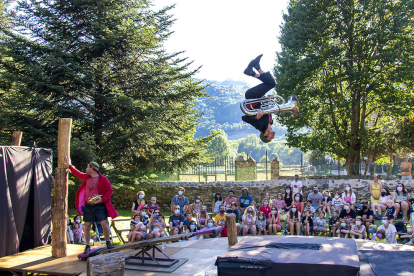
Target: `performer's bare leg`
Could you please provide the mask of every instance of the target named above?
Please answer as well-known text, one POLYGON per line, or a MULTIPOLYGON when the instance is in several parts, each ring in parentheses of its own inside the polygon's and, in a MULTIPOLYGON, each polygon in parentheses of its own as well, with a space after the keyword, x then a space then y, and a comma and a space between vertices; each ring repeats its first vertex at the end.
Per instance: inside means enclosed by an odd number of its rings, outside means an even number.
POLYGON ((104 220, 100 222, 103 229, 104 235, 106 241, 110 241, 110 233, 109 224, 107 220, 104 220))
POLYGON ((85 230, 84 228, 85 244, 88 245, 90 244, 91 232, 90 234, 92 223, 90 222, 85 222, 84 224, 85 230))

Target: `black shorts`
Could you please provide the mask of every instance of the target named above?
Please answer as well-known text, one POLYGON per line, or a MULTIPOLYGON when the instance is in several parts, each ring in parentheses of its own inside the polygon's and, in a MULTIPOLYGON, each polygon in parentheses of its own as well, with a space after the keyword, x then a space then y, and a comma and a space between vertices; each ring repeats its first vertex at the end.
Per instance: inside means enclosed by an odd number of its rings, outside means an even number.
POLYGON ((103 202, 95 205, 85 205, 82 209, 83 213, 84 213, 83 217, 83 221, 85 222, 89 222, 93 223, 94 222, 98 222, 107 220, 107 211, 106 206, 103 202))

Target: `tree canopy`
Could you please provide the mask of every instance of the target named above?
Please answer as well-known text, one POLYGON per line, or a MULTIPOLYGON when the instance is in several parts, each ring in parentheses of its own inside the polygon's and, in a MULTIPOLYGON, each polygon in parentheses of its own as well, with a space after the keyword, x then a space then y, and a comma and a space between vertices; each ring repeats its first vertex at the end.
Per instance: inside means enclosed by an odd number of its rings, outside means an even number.
POLYGON ((206 96, 204 85, 192 78, 195 72, 188 70, 189 61, 181 57, 183 52, 167 53, 163 48, 163 43, 171 33, 170 28, 174 20, 167 13, 173 6, 157 11, 153 11, 150 0, 102 0, 98 1, 84 0, 64 0, 58 1, 20 1, 10 13, 17 12, 10 19, 10 26, 2 29, 4 36, 0 45, 1 60, 0 105, 1 118, 0 134, 9 134, 14 130, 23 130, 25 142, 36 141, 40 146, 56 148, 58 118, 73 118, 72 136, 75 140, 74 151, 78 155, 96 156, 100 163, 105 163, 115 168, 125 168, 149 170, 154 169, 170 170, 191 165, 204 159, 204 145, 209 138, 192 139, 200 117, 194 104, 197 98, 206 96), (93 154, 84 152, 93 149, 93 154))
POLYGON ((383 141, 382 131, 396 126, 395 122, 401 121, 406 117, 413 114, 414 46, 414 0, 392 1, 383 0, 375 1, 356 0, 352 1, 346 0, 337 1, 329 0, 291 0, 287 12, 284 17, 280 39, 282 49, 277 55, 277 63, 275 67, 277 93, 284 97, 292 94, 297 96, 301 102, 301 115, 294 119, 282 116, 280 121, 288 127, 287 141, 290 146, 299 147, 304 151, 315 150, 345 157, 348 167, 348 174, 356 174, 356 167, 349 165, 360 162, 361 153, 378 150, 383 154, 390 150, 389 144, 385 147, 378 147, 378 143, 383 141), (297 131, 303 128, 309 131, 302 133, 297 131))

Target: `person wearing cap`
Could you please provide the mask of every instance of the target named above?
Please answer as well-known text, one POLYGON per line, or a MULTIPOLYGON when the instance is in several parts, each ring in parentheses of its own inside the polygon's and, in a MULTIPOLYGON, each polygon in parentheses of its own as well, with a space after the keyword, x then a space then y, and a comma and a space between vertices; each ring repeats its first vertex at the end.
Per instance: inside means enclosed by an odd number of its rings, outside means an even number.
POLYGON ((155 210, 159 210, 160 209, 159 206, 156 201, 158 199, 155 197, 151 197, 150 204, 147 205, 149 206, 147 206, 151 215, 153 214, 155 210))
MULTIPOLYGON (((244 72, 247 75, 259 79, 262 83, 258 85, 247 90, 245 94, 245 99, 255 99, 262 98, 267 92, 275 87, 275 81, 270 72, 263 72, 260 67, 260 60, 263 55, 259 55, 259 56, 252 60, 244 72), (253 71, 254 68, 257 72, 253 71)), ((246 115, 242 116, 242 120, 247 123, 251 125, 260 131, 260 138, 262 142, 267 143, 271 141, 274 137, 275 133, 272 128, 273 120, 271 114, 264 114, 264 111, 260 107, 260 103, 252 104, 252 108, 256 109, 260 109, 256 116, 248 116, 246 115)), ((275 97, 272 95, 267 96, 272 99, 275 97)))
POLYGON ((243 214, 246 207, 250 206, 250 203, 254 201, 252 196, 248 193, 248 188, 246 187, 245 186, 242 190, 242 194, 239 198, 239 203, 240 213, 243 214))
POLYGON ((95 221, 99 221, 103 229, 106 242, 106 249, 113 249, 114 247, 110 240, 110 231, 107 217, 109 216, 113 219, 119 215, 111 203, 111 197, 113 193, 113 189, 108 179, 99 172, 99 165, 93 161, 88 164, 84 173, 80 172, 72 165, 69 157, 66 157, 64 164, 74 176, 82 180, 81 186, 79 187, 75 196, 75 207, 79 214, 79 215, 83 215, 83 220, 85 223, 84 233, 86 246, 85 247, 84 254, 90 253, 90 239, 91 235, 90 232, 92 225, 95 221), (100 195, 100 198, 96 201, 90 201, 90 199, 100 195))
POLYGON ((293 194, 300 193, 298 194, 302 194, 302 189, 303 185, 301 181, 299 181, 299 175, 297 174, 295 174, 294 179, 295 180, 291 182, 291 187, 293 191, 293 194))
POLYGON ((401 163, 400 167, 401 173, 402 175, 401 180, 412 180, 412 176, 411 172, 412 168, 412 163, 408 162, 408 156, 405 156, 404 158, 404 162, 401 163))
POLYGON ((365 226, 366 232, 368 236, 369 234, 369 227, 373 222, 374 214, 372 210, 368 207, 370 206, 368 201, 364 200, 362 203, 362 209, 357 212, 357 216, 359 216, 361 217, 361 221, 365 226))

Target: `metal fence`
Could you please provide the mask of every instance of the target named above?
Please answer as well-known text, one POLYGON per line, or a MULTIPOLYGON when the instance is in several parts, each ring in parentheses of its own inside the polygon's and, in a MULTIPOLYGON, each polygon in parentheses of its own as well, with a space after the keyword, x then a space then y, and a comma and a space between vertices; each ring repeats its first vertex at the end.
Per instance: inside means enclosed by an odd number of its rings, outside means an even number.
MULTIPOLYGON (((305 163, 305 165, 285 165, 281 164, 279 173, 280 177, 293 177, 296 173, 305 178, 314 177, 341 177, 345 176, 352 178, 359 178, 363 176, 367 176, 377 174, 383 178, 392 179, 397 179, 401 177, 400 168, 400 163, 392 163, 380 165, 372 163, 365 163, 351 164, 355 169, 357 173, 353 175, 348 176, 347 171, 347 164, 342 164, 337 162, 330 164, 319 164, 309 165, 305 163)), ((221 158, 215 158, 214 161, 208 164, 198 164, 197 166, 178 171, 172 174, 158 174, 158 181, 175 181, 198 182, 225 181, 238 181, 236 177, 235 158, 231 157, 223 157, 221 158)), ((271 161, 265 161, 263 162, 256 162, 256 180, 271 180, 271 161)))

